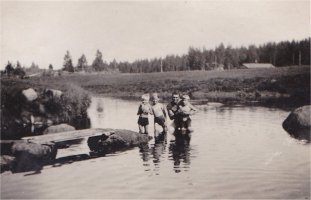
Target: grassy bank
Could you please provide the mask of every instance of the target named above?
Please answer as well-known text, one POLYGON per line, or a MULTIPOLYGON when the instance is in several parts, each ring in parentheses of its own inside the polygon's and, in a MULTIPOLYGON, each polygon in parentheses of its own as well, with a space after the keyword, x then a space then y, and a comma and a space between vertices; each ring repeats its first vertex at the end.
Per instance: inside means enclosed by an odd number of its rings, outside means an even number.
POLYGON ((294 104, 298 106, 302 104, 306 104, 310 102, 310 66, 292 67, 288 67, 265 69, 241 69, 222 71, 186 71, 157 73, 135 74, 74 74, 58 77, 41 77, 24 80, 26 83, 52 86, 56 88, 63 88, 64 85, 70 83, 81 87, 97 95, 102 95, 118 97, 137 98, 143 93, 159 92, 163 99, 168 99, 173 91, 190 94, 193 100, 231 101, 246 102, 254 102, 252 101, 267 102, 276 101, 276 103, 282 101, 286 104, 294 104))
POLYGON ((143 93, 159 92, 163 99, 168 99, 173 91, 190 94, 193 100, 207 100, 225 102, 253 102, 255 101, 269 103, 283 103, 289 105, 299 106, 310 102, 310 66, 304 66, 300 67, 299 66, 288 67, 265 69, 241 69, 222 71, 192 71, 170 72, 158 73, 136 74, 88 74, 82 75, 74 74, 63 77, 44 79, 43 81, 49 84, 60 84, 68 81, 78 85, 95 94, 102 94, 108 96, 132 98, 137 98, 143 93))

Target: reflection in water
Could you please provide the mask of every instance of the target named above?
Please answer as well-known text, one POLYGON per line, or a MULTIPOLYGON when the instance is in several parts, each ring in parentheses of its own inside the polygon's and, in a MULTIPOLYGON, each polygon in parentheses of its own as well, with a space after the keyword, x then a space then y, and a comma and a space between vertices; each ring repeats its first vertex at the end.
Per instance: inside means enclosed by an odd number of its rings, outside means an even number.
POLYGON ((141 156, 142 160, 144 161, 143 165, 148 167, 151 165, 148 163, 152 155, 152 160, 155 170, 155 171, 159 171, 160 164, 162 155, 164 154, 166 150, 167 140, 167 135, 165 134, 159 134, 154 140, 154 144, 151 144, 149 149, 149 144, 142 145, 140 148, 141 156))
POLYGON ((159 168, 160 160, 161 162, 161 156, 165 151, 167 143, 167 135, 165 134, 160 134, 159 136, 155 138, 155 141, 153 147, 151 148, 151 152, 153 156, 153 162, 156 169, 159 168))
POLYGON ((103 100, 101 99, 100 98, 97 102, 97 111, 98 113, 102 113, 104 109, 103 104, 103 100))
POLYGON ((144 162, 143 166, 144 164, 144 166, 148 166, 150 165, 146 162, 148 162, 150 158, 149 157, 149 144, 147 143, 148 144, 144 144, 140 146, 140 149, 141 157, 144 162))
MULTIPOLYGON (((181 169, 184 168, 186 172, 190 166, 190 141, 189 137, 181 134, 176 134, 174 139, 170 141, 169 147, 168 157, 173 163, 173 168, 176 173, 181 172, 181 169)), ((150 166, 149 162, 152 158, 153 168, 154 166, 154 171, 159 172, 160 170, 160 162, 165 160, 165 157, 162 156, 166 154, 167 140, 167 134, 161 134, 154 139, 154 143, 149 146, 149 144, 142 145, 140 148, 140 154, 143 161, 143 166, 147 167, 146 171, 150 171, 150 166)))
POLYGON ((169 158, 172 158, 174 162, 174 171, 177 173, 181 172, 181 168, 185 168, 186 169, 190 167, 190 139, 186 137, 183 135, 176 134, 175 136, 175 140, 171 140, 170 142, 169 149, 169 158), (185 164, 184 165, 184 167, 181 166, 181 163, 185 164))

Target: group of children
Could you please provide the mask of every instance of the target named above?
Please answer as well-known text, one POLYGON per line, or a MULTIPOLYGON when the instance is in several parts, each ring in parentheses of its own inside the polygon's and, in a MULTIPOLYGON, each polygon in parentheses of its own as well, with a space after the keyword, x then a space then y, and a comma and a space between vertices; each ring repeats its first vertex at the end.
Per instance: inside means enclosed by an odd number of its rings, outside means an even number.
MULTIPOLYGON (((150 99, 150 94, 145 94, 141 96, 142 101, 139 106, 137 115, 139 115, 138 122, 139 128, 139 132, 143 134, 148 134, 148 130, 149 120, 148 118, 149 114, 154 116, 154 126, 158 125, 162 127, 164 133, 166 133, 168 129, 167 124, 167 116, 165 108, 162 103, 159 103, 159 98, 157 93, 152 93, 151 98, 152 105, 149 104, 150 99)), ((179 130, 183 127, 187 129, 187 131, 192 132, 190 115, 198 110, 190 103, 190 97, 187 95, 183 95, 181 100, 178 104, 178 119, 174 120, 175 128, 179 130)))

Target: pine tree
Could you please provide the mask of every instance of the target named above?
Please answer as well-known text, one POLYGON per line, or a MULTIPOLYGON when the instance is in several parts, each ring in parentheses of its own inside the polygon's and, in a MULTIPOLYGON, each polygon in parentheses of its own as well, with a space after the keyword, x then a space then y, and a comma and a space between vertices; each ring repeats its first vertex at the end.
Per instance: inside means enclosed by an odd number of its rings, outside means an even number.
POLYGON ((201 52, 200 50, 196 48, 190 47, 188 50, 188 59, 189 69, 192 70, 198 70, 202 68, 202 62, 201 64, 202 58, 201 52))
POLYGON ((8 61, 8 63, 5 68, 5 73, 8 75, 6 76, 10 76, 14 73, 14 69, 11 63, 8 61))
POLYGON ((112 60, 114 61, 110 62, 109 67, 110 70, 114 72, 115 71, 117 71, 118 67, 117 68, 118 64, 116 60, 117 59, 114 59, 112 60))
POLYGON ((223 43, 221 43, 215 50, 215 55, 216 59, 215 60, 217 67, 222 65, 224 64, 225 56, 225 47, 223 43))
POLYGON ((76 66, 77 70, 78 71, 87 71, 88 65, 85 55, 84 54, 78 59, 77 68, 76 66))
POLYGON ((25 75, 25 73, 21 66, 20 62, 18 60, 17 63, 16 67, 13 72, 13 74, 17 76, 24 77, 25 75))
POLYGON ((92 64, 92 68, 96 71, 108 71, 108 69, 107 64, 105 64, 102 57, 102 53, 98 50, 97 50, 95 59, 94 60, 92 64))
POLYGON ((71 57, 69 51, 67 51, 65 56, 64 58, 63 71, 74 72, 74 70, 71 57))
POLYGON ((17 69, 21 69, 21 65, 19 61, 17 61, 16 68, 17 69))

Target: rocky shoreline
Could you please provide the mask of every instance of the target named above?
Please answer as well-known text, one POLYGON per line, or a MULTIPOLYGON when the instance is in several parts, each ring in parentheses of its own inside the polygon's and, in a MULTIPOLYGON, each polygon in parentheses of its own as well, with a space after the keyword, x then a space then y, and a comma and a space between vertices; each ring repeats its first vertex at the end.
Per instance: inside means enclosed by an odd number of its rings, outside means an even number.
POLYGON ((67 91, 63 91, 52 88, 48 88, 28 87, 27 86, 20 88, 15 87, 11 88, 3 88, 1 96, 1 139, 19 139, 26 136, 37 135, 43 134, 44 131, 50 126, 66 123, 78 129, 85 128, 89 128, 90 124, 87 114, 87 109, 90 103, 90 97, 86 94, 84 94, 80 91, 75 91, 71 88, 71 94, 67 91), (75 95, 76 92, 80 96, 75 95))
MULTIPOLYGON (((44 165, 48 164, 52 164, 55 160, 58 148, 71 141, 72 140, 67 140, 67 142, 46 141, 42 140, 42 142, 35 141, 29 140, 1 140, 1 163, 1 173, 10 169, 13 173, 16 172, 33 171, 40 172, 44 165)), ((112 152, 134 147, 146 144, 152 138, 149 136, 144 134, 140 134, 136 132, 128 130, 112 129, 108 131, 102 130, 102 134, 97 136, 92 136, 88 138, 88 145, 90 149, 90 154, 95 155, 101 156, 112 152)), ((58 132, 54 133, 50 133, 55 135, 56 137, 58 132)), ((59 134, 65 134, 65 132, 59 132, 59 134)), ((61 128, 56 131, 63 131, 61 128)), ((55 130, 57 128, 52 128, 55 130)))

